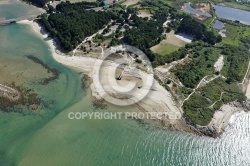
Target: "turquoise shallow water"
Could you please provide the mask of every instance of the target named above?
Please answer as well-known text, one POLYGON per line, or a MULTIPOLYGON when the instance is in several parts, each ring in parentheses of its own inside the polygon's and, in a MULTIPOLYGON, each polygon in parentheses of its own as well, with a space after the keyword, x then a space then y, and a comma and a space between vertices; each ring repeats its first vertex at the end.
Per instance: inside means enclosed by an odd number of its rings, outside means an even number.
POLYGON ((34 15, 39 14, 42 12, 35 7, 21 2, 22 1, 12 0, 0 0, 0 18, 3 17, 7 19, 10 19, 23 16, 34 15))
MULTIPOLYGON (((221 138, 215 139, 195 136, 190 134, 174 131, 169 131, 158 128, 148 124, 141 124, 132 120, 91 120, 87 119, 83 120, 69 120, 68 115, 69 112, 118 111, 139 111, 134 107, 127 107, 123 108, 111 106, 104 110, 95 110, 92 105, 92 102, 89 90, 83 91, 80 86, 80 74, 59 64, 52 59, 49 49, 45 42, 34 34, 27 25, 12 25, 8 26, 0 27, 0 82, 9 82, 14 80, 18 85, 22 85, 28 88, 32 88, 41 97, 46 101, 54 100, 55 104, 54 107, 42 109, 39 113, 25 115, 18 113, 6 113, 0 112, 0 166, 16 165, 31 166, 47 165, 52 166, 66 166, 70 165, 81 166, 97 166, 101 165, 108 166, 115 166, 119 165, 128 166, 163 166, 174 165, 221 166, 250 165, 250 114, 243 113, 237 114, 231 124, 221 138), (48 73, 39 65, 32 62, 24 56, 28 54, 34 55, 48 65, 58 70, 62 73, 59 79, 46 85, 39 84, 38 80, 48 76, 48 73)), ((12 7, 18 7, 14 3, 12 7)))

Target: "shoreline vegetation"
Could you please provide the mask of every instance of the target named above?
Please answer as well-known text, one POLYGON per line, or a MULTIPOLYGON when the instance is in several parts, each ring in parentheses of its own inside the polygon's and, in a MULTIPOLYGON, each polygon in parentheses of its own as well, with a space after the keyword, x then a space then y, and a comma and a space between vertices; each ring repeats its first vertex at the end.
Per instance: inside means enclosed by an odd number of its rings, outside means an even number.
MULTIPOLYGON (((223 97, 223 91, 218 100, 216 96, 215 98, 219 105, 215 111, 214 109, 211 115, 212 119, 208 125, 198 125, 188 121, 184 118, 183 113, 185 113, 185 108, 183 111, 180 105, 176 104, 176 98, 171 97, 173 92, 168 90, 170 86, 163 84, 157 79, 159 81, 154 80, 154 83, 149 95, 144 99, 138 103, 139 107, 148 112, 154 111, 159 112, 172 112, 179 113, 183 117, 179 120, 160 120, 164 127, 191 132, 202 135, 208 135, 206 136, 216 137, 220 136, 228 125, 233 114, 240 111, 249 109, 249 101, 241 102, 237 102, 237 98, 232 100, 229 95, 226 99, 228 104, 221 103, 220 101, 223 97)), ((92 70, 95 62, 101 60, 97 58, 80 56, 74 56, 76 49, 73 50, 73 54, 67 54, 60 51, 60 47, 54 37, 50 35, 45 31, 46 27, 41 27, 38 23, 26 20, 24 20, 17 23, 30 25, 34 32, 44 39, 51 49, 52 55, 55 60, 60 63, 67 66, 72 67, 85 73, 90 77, 92 77, 92 70)), ((182 48, 175 52, 159 58, 159 56, 155 57, 150 53, 151 58, 156 58, 152 65, 159 66, 154 62, 163 62, 163 65, 177 59, 181 59, 187 54, 191 57, 195 56, 197 57, 201 56, 193 53, 197 52, 190 53, 186 45, 186 48, 182 48), (171 60, 168 58, 174 58, 171 60)), ((136 41, 138 31, 143 33, 143 28, 139 26, 139 31, 134 30, 124 36, 125 40, 131 43, 147 53, 148 49, 137 44, 148 41, 136 41)), ((181 20, 178 20, 170 23, 170 27, 179 32, 183 32, 183 26, 189 29, 188 34, 193 34, 194 37, 202 41, 200 34, 194 34, 192 28, 188 28, 186 22, 177 22, 181 20), (179 25, 183 25, 181 29, 179 25)), ((208 36, 212 36, 213 40, 207 37, 204 40, 209 43, 214 44, 222 39, 208 31, 203 32, 208 36)), ((193 49, 194 48, 198 50, 200 54, 206 54, 207 50, 203 50, 202 45, 192 46, 196 43, 186 44, 193 49)), ((97 99, 101 99, 100 98, 92 83, 90 86, 92 92, 92 96, 97 99)), ((247 98, 250 99, 250 84, 245 88, 247 98)), ((235 65, 231 63, 227 69, 223 71, 224 73, 228 72, 227 78, 230 78, 230 65, 235 65)), ((194 88, 192 84, 197 85, 198 90, 200 83, 196 82, 189 85, 187 83, 187 87, 194 88)), ((236 79, 239 81, 244 74, 243 72, 239 77, 236 73, 236 79)), ((202 25, 198 31, 202 31, 207 29, 202 25)), ((231 53, 230 50, 228 51, 229 46, 221 48, 226 48, 231 57, 231 53)), ((205 43, 203 47, 212 47, 206 44, 205 43)), ((166 20, 160 20, 161 25, 166 20)), ((210 61, 214 62, 216 61, 216 57, 210 61)), ((227 79, 228 82, 233 82, 234 80, 227 79)), ((151 45, 149 45, 150 47, 158 43, 156 42, 151 45)), ((211 74, 209 73, 200 73, 203 74, 211 74)), ((112 68, 112 64, 108 65, 112 68)), ((194 24, 199 23, 194 21, 194 24)), ((158 29, 159 33, 162 31, 158 29)), ((228 90, 230 94, 231 89, 228 90)), ((231 77, 234 78, 235 74, 231 77)), ((171 13, 172 15, 177 13, 171 13)), ((181 16, 177 16, 179 19, 181 16)), ((188 16, 187 19, 191 19, 188 16)), ((209 67, 211 64, 207 64, 209 67)), ((234 59, 233 55, 231 58, 234 59)), ((177 70, 174 69, 170 71, 177 70)))

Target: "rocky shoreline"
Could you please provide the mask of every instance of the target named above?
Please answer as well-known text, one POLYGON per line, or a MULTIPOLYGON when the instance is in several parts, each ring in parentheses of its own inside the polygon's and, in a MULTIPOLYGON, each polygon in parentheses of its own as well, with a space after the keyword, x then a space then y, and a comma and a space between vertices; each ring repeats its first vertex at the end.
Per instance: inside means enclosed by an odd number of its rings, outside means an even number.
POLYGON ((224 133, 226 129, 230 124, 230 120, 236 113, 244 111, 245 112, 250 112, 250 101, 249 99, 241 103, 239 102, 232 102, 222 106, 221 109, 216 111, 214 115, 214 117, 209 124, 210 125, 205 126, 201 126, 194 124, 190 123, 186 123, 190 128, 199 133, 203 135, 215 138, 219 137, 224 133))
MULTIPOLYGON (((24 106, 28 107, 30 111, 35 112, 33 111, 37 111, 41 103, 41 99, 37 96, 39 95, 35 93, 30 89, 28 89, 22 86, 17 86, 13 81, 13 83, 7 86, 4 86, 4 87, 9 90, 11 89, 13 93, 12 93, 9 95, 8 96, 4 95, 0 95, 0 108, 2 110, 5 112, 17 112, 21 113, 21 107, 24 106), (14 92, 14 96, 13 95, 14 92)), ((3 85, 0 86, 2 88, 3 87, 3 85)), ((1 89, 0 92, 1 93, 1 89)), ((5 93, 7 93, 6 91, 5 93)))

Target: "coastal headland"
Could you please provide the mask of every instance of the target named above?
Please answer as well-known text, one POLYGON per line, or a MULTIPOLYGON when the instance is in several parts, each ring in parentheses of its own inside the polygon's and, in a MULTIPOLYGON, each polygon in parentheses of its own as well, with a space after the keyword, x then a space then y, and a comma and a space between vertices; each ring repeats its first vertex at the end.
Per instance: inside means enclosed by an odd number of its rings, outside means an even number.
MULTIPOLYGON (((89 9, 98 6, 98 2, 82 2, 73 4, 61 2, 56 9, 47 4, 47 14, 43 14, 36 18, 37 21, 23 20, 17 23, 30 25, 34 32, 50 45, 53 57, 57 62, 80 71, 88 75, 93 82, 90 86, 94 100, 101 100, 106 98, 108 102, 123 105, 135 104, 146 112, 153 113, 158 112, 168 114, 174 113, 177 118, 156 118, 163 126, 214 137, 219 136, 229 124, 230 118, 236 111, 249 111, 249 86, 248 82, 249 68, 247 48, 249 47, 247 38, 249 27, 242 24, 238 25, 248 31, 239 38, 233 40, 240 44, 231 46, 227 43, 228 38, 222 38, 220 32, 211 30, 211 24, 217 19, 210 3, 204 3, 190 4, 190 15, 173 10, 173 6, 168 4, 159 4, 156 0, 152 3, 138 1, 139 7, 135 9, 134 5, 123 8, 122 2, 111 5, 110 9, 96 7, 97 12, 89 9), (86 24, 75 24, 80 19, 92 22, 90 31, 86 30, 86 24), (69 17, 67 11, 73 8, 80 11, 76 14, 69 17), (65 24, 65 20, 70 20, 68 28, 62 28, 60 24, 65 24), (208 16, 200 21, 200 15, 206 12, 208 16), (148 78, 153 76, 151 84, 147 84, 148 78), (150 9, 146 16, 139 14, 148 11, 145 7, 150 9), (88 10, 78 10, 78 5, 88 10), (99 18, 98 26, 93 23, 99 18), (237 59, 236 54, 242 54, 237 59), (126 103, 118 103, 122 100, 126 103)), ((60 73, 47 66, 37 59, 29 56, 28 58, 46 68, 53 76, 43 81, 45 84, 58 77, 60 73)), ((234 22, 226 21, 231 26, 236 26, 234 22)))
MULTIPOLYGON (((229 165, 248 165, 250 149, 249 139, 250 135, 250 95, 249 76, 250 62, 250 26, 244 24, 244 14, 231 16, 224 14, 231 11, 228 4, 245 9, 250 7, 244 2, 226 2, 226 0, 201 1, 193 0, 188 1, 178 0, 122 0, 113 5, 99 7, 101 1, 89 0, 83 3, 78 0, 60 1, 38 0, 0 0, 0 21, 35 15, 31 20, 27 19, 0 27, 0 117, 0 165, 18 165, 22 166, 33 165, 58 165, 62 166, 75 165, 102 165, 106 166, 121 165, 204 165, 214 166, 229 165), (223 9, 215 10, 214 6, 222 5, 223 9), (39 11, 34 5, 38 6, 41 1, 39 11)), ((111 0, 106 0, 104 4, 115 2, 111 0)))
MULTIPOLYGON (((229 125, 230 119, 235 113, 243 110, 247 111, 249 107, 247 102, 243 105, 235 103, 223 105, 220 110, 216 111, 211 122, 206 126, 194 126, 186 123, 185 119, 183 117, 183 111, 181 107, 175 104, 175 102, 168 91, 154 79, 153 85, 150 90, 148 95, 142 100, 135 104, 144 110, 148 112, 172 112, 182 116, 180 119, 158 119, 164 127, 195 133, 201 135, 205 134, 209 136, 216 137, 222 134, 227 126, 229 125)), ((91 57, 77 56, 72 56, 72 54, 66 54, 62 52, 57 48, 61 48, 54 39, 50 38, 44 29, 38 23, 28 20, 24 20, 17 23, 26 24, 30 26, 35 33, 45 40, 50 47, 54 59, 60 63, 69 67, 71 67, 86 74, 91 78, 93 78, 93 68, 97 61, 103 61, 100 59, 91 57)), ((115 62, 107 62, 107 68, 101 68, 104 70, 103 73, 108 73, 109 70, 116 70, 116 68, 111 65, 115 62)), ((101 99, 101 97, 96 90, 92 82, 90 87, 94 98, 101 99)), ((247 87, 247 93, 250 88, 250 83, 247 87)), ((247 95, 248 99, 250 99, 249 92, 247 95)), ((147 72, 142 74, 147 75, 147 72)))

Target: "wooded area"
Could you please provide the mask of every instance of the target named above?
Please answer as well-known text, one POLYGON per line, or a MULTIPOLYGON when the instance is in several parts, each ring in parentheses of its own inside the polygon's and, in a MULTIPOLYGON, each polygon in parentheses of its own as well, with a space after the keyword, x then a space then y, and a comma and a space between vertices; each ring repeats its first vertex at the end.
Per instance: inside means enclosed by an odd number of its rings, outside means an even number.
POLYGON ((100 11, 96 12, 92 10, 85 10, 80 7, 82 3, 78 3, 73 5, 67 2, 67 3, 62 2, 61 5, 56 6, 58 12, 52 13, 48 16, 45 14, 42 15, 42 23, 45 27, 52 37, 57 37, 59 41, 61 46, 66 50, 64 51, 70 51, 78 45, 82 40, 88 36, 90 36, 95 33, 109 23, 111 19, 111 15, 109 13, 100 11))

